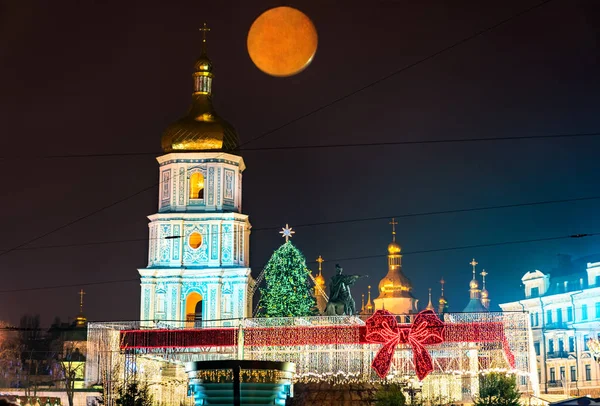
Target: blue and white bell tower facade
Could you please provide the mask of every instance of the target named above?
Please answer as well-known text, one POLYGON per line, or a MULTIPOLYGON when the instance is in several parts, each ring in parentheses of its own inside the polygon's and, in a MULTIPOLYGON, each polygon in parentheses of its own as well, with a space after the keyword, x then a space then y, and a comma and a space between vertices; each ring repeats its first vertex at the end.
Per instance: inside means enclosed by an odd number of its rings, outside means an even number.
POLYGON ((252 315, 251 300, 251 290, 254 284, 249 266, 249 245, 250 225, 247 215, 241 213, 242 172, 245 168, 243 157, 219 152, 180 152, 159 156, 160 174, 159 212, 149 217, 149 255, 147 268, 139 269, 141 277, 141 320, 147 321, 160 320, 171 321, 184 320, 191 326, 233 325, 232 320, 252 315))

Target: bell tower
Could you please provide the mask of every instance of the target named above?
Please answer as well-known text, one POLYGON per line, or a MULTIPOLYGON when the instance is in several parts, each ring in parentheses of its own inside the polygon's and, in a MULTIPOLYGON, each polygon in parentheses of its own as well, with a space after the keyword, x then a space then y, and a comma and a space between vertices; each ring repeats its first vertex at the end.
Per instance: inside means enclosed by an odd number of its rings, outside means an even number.
POLYGON ((206 34, 209 30, 204 23, 202 53, 194 65, 192 103, 187 114, 167 128, 162 137, 162 148, 165 154, 157 158, 159 165, 159 192, 158 213, 149 216, 149 246, 147 267, 138 270, 141 278, 141 319, 148 324, 156 320, 175 321, 184 320, 188 327, 235 325, 234 320, 252 315, 251 290, 254 284, 249 266, 249 248, 250 224, 247 215, 241 213, 242 191, 242 173, 246 167, 239 153, 239 141, 235 129, 217 114, 212 104, 212 92, 213 66, 206 53, 206 34))

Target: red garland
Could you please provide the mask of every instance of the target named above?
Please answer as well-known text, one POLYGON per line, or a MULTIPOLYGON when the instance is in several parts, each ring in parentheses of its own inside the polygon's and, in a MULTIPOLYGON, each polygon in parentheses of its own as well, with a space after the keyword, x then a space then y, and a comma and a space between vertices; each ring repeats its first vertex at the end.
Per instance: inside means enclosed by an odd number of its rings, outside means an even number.
POLYGON ((396 346, 400 344, 408 344, 412 346, 414 363, 417 376, 422 381, 433 369, 432 360, 424 344, 438 344, 444 341, 443 333, 444 329, 444 324, 432 310, 423 311, 417 315, 412 325, 405 327, 400 327, 395 316, 386 310, 377 310, 366 322, 367 331, 366 338, 367 342, 383 344, 373 360, 371 366, 381 378, 385 378, 390 369, 396 346))

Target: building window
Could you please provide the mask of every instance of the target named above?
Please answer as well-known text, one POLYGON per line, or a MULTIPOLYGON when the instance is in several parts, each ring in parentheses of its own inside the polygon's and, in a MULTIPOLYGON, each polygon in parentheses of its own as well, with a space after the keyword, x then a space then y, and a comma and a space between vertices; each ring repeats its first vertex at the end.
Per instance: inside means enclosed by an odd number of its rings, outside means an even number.
POLYGON ((548 352, 553 353, 554 351, 554 341, 553 339, 549 339, 548 342, 548 352))
POLYGON ((204 176, 200 172, 196 172, 191 175, 190 180, 190 184, 189 188, 190 192, 190 199, 204 199, 204 176))
POLYGON ((570 366, 570 378, 571 382, 575 382, 577 380, 576 367, 577 366, 570 366))
POLYGON ((527 385, 527 377, 525 376, 521 376, 520 379, 520 385, 523 386, 527 385))
POLYGON ((589 351, 588 343, 589 339, 589 337, 588 335, 584 335, 583 337, 584 345, 584 351, 589 351))
POLYGON ((567 309, 567 320, 568 322, 572 322, 573 320, 573 309, 570 305, 567 309))
POLYGON ((534 316, 532 312, 530 315, 531 322, 531 326, 534 326, 534 316))
POLYGON ((556 318, 557 324, 561 324, 562 322, 562 309, 558 308, 560 309, 556 309, 556 318))
POLYGON ((563 366, 560 367, 560 373, 559 371, 560 377, 560 379, 561 381, 565 379, 566 378, 565 367, 563 366))
POLYGON ((587 306, 586 304, 582 304, 581 310, 582 312, 582 320, 587 320, 588 317, 587 306))
POLYGON ((564 353, 564 341, 563 339, 559 339, 558 342, 558 351, 562 353, 563 351, 564 353))
POLYGON ((585 367, 585 377, 586 381, 591 381, 591 366, 590 364, 586 364, 585 367))
POLYGON ((551 310, 547 310, 546 318, 547 320, 546 319, 546 324, 552 324, 552 312, 551 310))
POLYGON ((538 326, 539 326, 539 314, 537 311, 535 314, 535 325, 538 326))
POLYGON ((569 337, 569 352, 574 352, 575 350, 575 341, 574 337, 569 337))
POLYGON ((531 292, 530 296, 533 297, 538 297, 539 295, 539 287, 533 287, 531 288, 531 292))
POLYGON ((540 343, 538 342, 534 342, 534 345, 535 353, 538 357, 540 354, 540 343))
POLYGON ((600 302, 596 302, 595 305, 595 316, 596 318, 600 318, 600 302))
POLYGON ((595 286, 599 286, 600 284, 600 275, 596 275, 595 278, 595 286))
POLYGON ((203 239, 202 235, 196 232, 193 232, 189 237, 189 243, 190 247, 194 249, 198 249, 202 244, 203 239))
POLYGON ((556 368, 552 367, 550 369, 550 376, 549 380, 552 384, 553 383, 556 381, 555 369, 556 368))

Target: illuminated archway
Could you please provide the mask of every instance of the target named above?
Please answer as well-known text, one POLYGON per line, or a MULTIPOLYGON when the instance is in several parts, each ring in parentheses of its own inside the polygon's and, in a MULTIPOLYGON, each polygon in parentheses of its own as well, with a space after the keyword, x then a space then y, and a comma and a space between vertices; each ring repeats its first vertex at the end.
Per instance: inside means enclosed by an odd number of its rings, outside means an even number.
POLYGON ((196 172, 191 175, 189 188, 190 192, 190 199, 204 199, 204 177, 201 172, 196 172))
POLYGON ((185 303, 185 313, 187 325, 186 327, 193 327, 195 326, 200 327, 202 320, 202 295, 196 292, 192 292, 188 294, 185 303))

